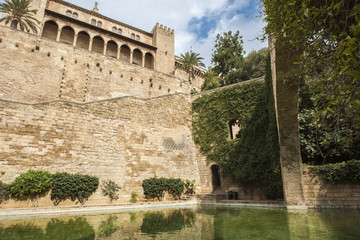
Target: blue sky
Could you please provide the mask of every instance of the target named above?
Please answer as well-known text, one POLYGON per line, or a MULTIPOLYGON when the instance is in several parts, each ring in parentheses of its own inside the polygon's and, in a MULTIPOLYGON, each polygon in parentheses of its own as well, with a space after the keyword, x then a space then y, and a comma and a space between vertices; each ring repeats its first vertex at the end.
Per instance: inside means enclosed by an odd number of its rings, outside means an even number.
MULTIPOLYGON (((129 0, 125 1, 105 0, 97 0, 99 3, 99 13, 106 16, 141 29, 150 32, 157 22, 175 30, 175 51, 176 55, 189 51, 191 46, 193 51, 199 53, 204 58, 204 62, 208 67, 211 63, 211 56, 217 34, 221 34, 230 30, 234 32, 238 30, 243 37, 244 42, 243 45, 247 54, 252 50, 257 50, 268 45, 266 43, 255 39, 262 35, 262 29, 265 24, 259 17, 258 19, 260 0, 180 0, 176 1, 172 0, 129 0)), ((95 0, 65 0, 68 2, 90 10, 94 7, 95 0)))

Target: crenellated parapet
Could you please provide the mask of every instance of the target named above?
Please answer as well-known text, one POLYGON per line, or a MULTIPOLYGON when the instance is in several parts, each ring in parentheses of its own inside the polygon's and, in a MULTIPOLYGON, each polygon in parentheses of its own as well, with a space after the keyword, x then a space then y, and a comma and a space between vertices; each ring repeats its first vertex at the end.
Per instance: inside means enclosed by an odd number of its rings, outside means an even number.
POLYGON ((164 26, 163 24, 156 23, 156 24, 151 32, 154 33, 156 30, 158 33, 169 34, 173 35, 175 34, 175 30, 167 27, 168 26, 164 26))

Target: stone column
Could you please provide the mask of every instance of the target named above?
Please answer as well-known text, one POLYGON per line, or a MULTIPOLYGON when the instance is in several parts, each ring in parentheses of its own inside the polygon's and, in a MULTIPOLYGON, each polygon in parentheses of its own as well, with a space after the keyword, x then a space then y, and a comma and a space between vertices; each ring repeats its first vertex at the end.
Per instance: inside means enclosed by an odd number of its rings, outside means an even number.
POLYGON ((133 51, 130 51, 130 63, 134 62, 133 61, 133 51))
POLYGON ((117 50, 117 59, 120 59, 120 53, 121 47, 118 47, 117 50))
POLYGON ((145 55, 143 55, 142 58, 142 67, 145 67, 145 55))
POLYGON ((90 38, 89 41, 89 49, 87 50, 91 51, 92 50, 93 38, 90 38))
POLYGON ((59 42, 60 41, 60 37, 61 35, 62 29, 59 28, 57 34, 56 41, 59 42))
POLYGON ((303 189, 303 182, 301 160, 299 131, 298 112, 298 107, 299 99, 298 95, 300 83, 300 70, 299 65, 293 64, 299 58, 299 53, 290 48, 279 43, 270 38, 269 44, 271 55, 272 78, 273 84, 278 131, 280 150, 280 156, 284 195, 288 208, 305 208, 305 201, 303 189))
POLYGON ((75 47, 77 43, 78 34, 74 34, 73 45, 75 47))
POLYGON ((104 43, 104 46, 103 55, 107 56, 106 55, 107 47, 107 43, 104 43))

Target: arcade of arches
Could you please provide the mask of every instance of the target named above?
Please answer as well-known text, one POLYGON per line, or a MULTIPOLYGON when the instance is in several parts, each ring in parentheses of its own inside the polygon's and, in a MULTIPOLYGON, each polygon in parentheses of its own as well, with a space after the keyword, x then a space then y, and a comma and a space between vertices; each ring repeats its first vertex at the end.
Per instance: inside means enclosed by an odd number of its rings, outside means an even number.
POLYGON ((127 62, 151 69, 155 69, 154 68, 155 63, 153 54, 149 52, 143 53, 140 49, 136 48, 132 50, 128 45, 124 44, 118 44, 115 40, 110 40, 106 42, 100 35, 92 37, 85 31, 79 31, 77 34, 74 29, 69 26, 65 26, 60 29, 56 22, 52 21, 47 21, 44 25, 42 32, 42 36, 59 42, 70 44, 76 47, 82 48, 94 52, 101 54, 127 62))

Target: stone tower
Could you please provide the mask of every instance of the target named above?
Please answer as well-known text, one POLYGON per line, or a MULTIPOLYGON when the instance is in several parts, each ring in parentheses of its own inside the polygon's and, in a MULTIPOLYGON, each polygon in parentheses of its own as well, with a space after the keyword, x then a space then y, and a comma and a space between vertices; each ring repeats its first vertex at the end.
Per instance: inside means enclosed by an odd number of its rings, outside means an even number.
POLYGON ((175 31, 170 28, 164 27, 163 25, 159 25, 159 23, 157 23, 153 29, 152 34, 153 32, 153 45, 157 47, 155 69, 162 72, 170 74, 173 73, 175 64, 175 54, 174 50, 175 48, 174 43, 174 39, 175 31))

